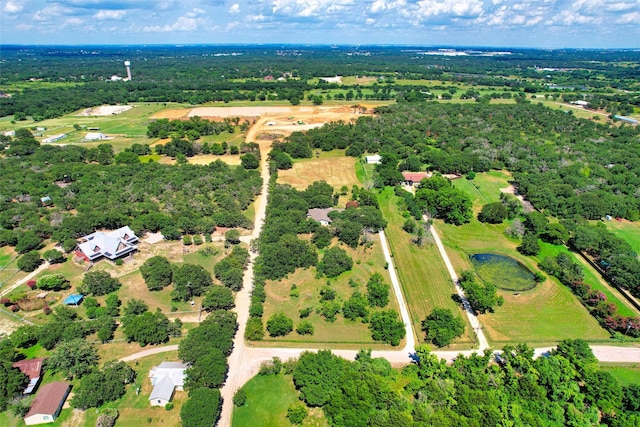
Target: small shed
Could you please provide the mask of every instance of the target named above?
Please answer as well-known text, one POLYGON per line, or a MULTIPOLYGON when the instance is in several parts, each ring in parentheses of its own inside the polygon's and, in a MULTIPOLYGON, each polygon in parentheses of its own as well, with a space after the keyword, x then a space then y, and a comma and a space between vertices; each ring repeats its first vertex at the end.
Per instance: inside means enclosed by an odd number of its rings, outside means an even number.
POLYGON ((59 415, 63 405, 70 391, 70 384, 63 382, 52 382, 41 387, 24 419, 26 425, 34 425, 54 422, 59 415))
POLYGON ((84 296, 81 294, 70 294, 63 302, 64 305, 72 305, 77 307, 83 300, 84 296))
POLYGON ((40 381, 42 369, 42 363, 44 360, 44 358, 37 358, 33 359, 23 360, 13 363, 13 367, 17 368, 23 373, 28 376, 30 380, 29 383, 23 392, 23 394, 31 394, 37 387, 40 381))
POLYGON ((368 164, 380 164, 381 162, 381 156, 377 154, 373 155, 367 156, 365 156, 366 162, 368 164))

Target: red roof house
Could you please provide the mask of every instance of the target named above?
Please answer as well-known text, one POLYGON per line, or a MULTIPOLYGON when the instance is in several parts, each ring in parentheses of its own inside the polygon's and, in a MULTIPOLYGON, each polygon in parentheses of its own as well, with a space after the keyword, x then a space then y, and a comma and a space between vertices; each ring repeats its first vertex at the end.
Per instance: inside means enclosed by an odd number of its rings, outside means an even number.
POLYGON ((52 382, 41 387, 24 419, 26 425, 33 425, 54 422, 58 416, 67 397, 70 391, 70 384, 62 382, 52 382))
POLYGON ((426 172, 402 172, 403 177, 406 185, 408 185, 413 186, 411 185, 419 184, 422 179, 428 178, 432 175, 431 174, 426 172))

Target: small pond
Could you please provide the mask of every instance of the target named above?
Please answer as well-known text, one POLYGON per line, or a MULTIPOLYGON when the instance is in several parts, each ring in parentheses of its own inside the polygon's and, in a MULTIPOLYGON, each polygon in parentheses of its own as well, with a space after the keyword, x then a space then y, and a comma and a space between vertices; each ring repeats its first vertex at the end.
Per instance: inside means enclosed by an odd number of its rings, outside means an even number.
POLYGON ((480 253, 469 256, 471 260, 476 272, 481 279, 486 282, 491 282, 501 289, 511 291, 524 291, 534 288, 537 284, 534 278, 534 274, 527 268, 517 260, 507 256, 489 253, 480 253))

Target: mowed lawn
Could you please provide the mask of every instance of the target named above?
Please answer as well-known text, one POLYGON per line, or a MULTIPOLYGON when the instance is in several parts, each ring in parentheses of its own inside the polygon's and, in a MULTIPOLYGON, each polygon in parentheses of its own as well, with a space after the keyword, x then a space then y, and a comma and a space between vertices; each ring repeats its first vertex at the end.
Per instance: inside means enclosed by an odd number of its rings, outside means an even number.
POLYGON ((458 304, 451 298, 455 291, 452 281, 435 243, 429 242, 420 247, 411 242, 411 236, 401 229, 405 219, 401 214, 397 204, 400 198, 394 195, 392 188, 386 188, 378 197, 385 219, 389 222, 385 232, 390 244, 393 259, 396 266, 398 275, 408 307, 415 332, 420 342, 424 342, 424 334, 420 331, 421 323, 434 308, 442 307, 451 309, 453 313, 464 319, 466 324, 465 334, 452 344, 453 348, 468 347, 470 343, 474 342, 474 335, 466 316, 458 304))
POLYGON ((310 159, 299 159, 294 160, 293 167, 288 170, 282 170, 278 172, 278 183, 290 184, 293 187, 299 190, 304 190, 311 184, 316 181, 325 181, 332 186, 337 192, 342 186, 346 186, 350 189, 355 184, 360 184, 355 171, 355 164, 358 160, 354 158, 344 156, 344 150, 335 150, 330 152, 320 152, 318 157, 310 159))
MULTIPOLYGON (((378 236, 371 236, 374 244, 368 249, 363 246, 353 249, 340 245, 354 261, 353 269, 344 273, 335 279, 316 278, 317 268, 299 269, 280 281, 268 281, 266 287, 267 298, 264 305, 264 317, 265 321, 278 312, 282 312, 294 320, 294 332, 282 338, 272 338, 267 334, 261 343, 274 343, 311 344, 315 343, 320 344, 332 343, 337 344, 342 348, 360 348, 360 344, 366 344, 368 348, 385 349, 391 347, 373 340, 368 325, 359 320, 353 321, 345 319, 340 312, 334 322, 328 322, 315 311, 320 305, 320 290, 330 282, 329 287, 337 292, 337 300, 341 305, 357 290, 366 296, 366 284, 372 274, 380 273, 387 284, 391 286, 390 276, 384 268, 385 261, 378 236), (312 308, 312 314, 307 318, 314 326, 314 335, 300 335, 295 332, 296 325, 300 322, 299 311, 305 308, 312 308), (290 296, 291 290, 295 283, 299 296, 290 296)), ((385 309, 391 308, 399 312, 393 289, 391 287, 390 292, 389 304, 385 309)), ((337 245, 339 241, 335 238, 332 245, 337 245)))
MULTIPOLYGON (((180 415, 180 409, 183 403, 188 399, 187 391, 177 391, 172 401, 176 407, 169 411, 162 407, 151 407, 148 399, 153 387, 148 375, 152 367, 157 365, 164 361, 179 361, 177 351, 173 351, 142 358, 135 362, 128 363, 136 372, 137 376, 134 384, 127 386, 125 395, 117 401, 105 404, 100 409, 108 407, 117 409, 119 413, 117 425, 123 427, 139 427, 142 423, 172 427, 181 425, 180 415), (141 387, 139 394, 135 393, 137 385, 141 387)), ((84 411, 84 421, 81 425, 91 426, 96 425, 96 421, 99 414, 95 409, 84 411)))
MULTIPOLYGON (((241 407, 234 407, 232 421, 232 427, 278 427, 291 425, 286 416, 288 407, 298 401, 298 393, 295 388, 291 376, 282 374, 278 375, 256 376, 243 386, 247 396, 246 403, 241 407)), ((329 425, 320 408, 310 408, 309 414, 300 426, 307 427, 324 427, 329 425)))
POLYGON ((579 255, 571 251, 565 246, 560 246, 549 244, 544 242, 540 242, 541 250, 537 258, 540 262, 547 256, 556 256, 561 252, 568 254, 574 261, 582 265, 584 276, 584 282, 591 286, 591 288, 601 292, 605 294, 608 301, 615 303, 618 307, 618 314, 625 316, 640 316, 640 312, 614 288, 609 285, 596 270, 579 255))
POLYGON ((625 386, 633 384, 640 385, 640 362, 638 363, 603 363, 599 364, 599 369, 608 372, 616 378, 621 385, 625 386))
MULTIPOLYGON (((597 322, 581 304, 568 288, 562 285, 555 278, 549 278, 532 290, 520 292, 498 291, 505 299, 504 305, 496 308, 495 313, 484 314, 479 317, 488 338, 495 347, 499 347, 503 344, 517 342, 525 342, 537 345, 552 344, 566 338, 581 338, 594 341, 606 340, 609 335, 597 322)), ((474 216, 470 223, 459 226, 445 224, 439 220, 435 223, 445 246, 448 255, 457 273, 473 268, 468 255, 476 253, 496 253, 509 256, 520 261, 532 271, 538 271, 536 259, 522 256, 516 249, 519 244, 518 240, 508 238, 505 234, 507 224, 492 225, 480 223, 474 216)), ((502 183, 497 174, 487 177, 479 173, 474 181, 477 192, 468 192, 474 203, 474 212, 478 212, 484 203, 499 200, 499 189, 507 186, 507 174, 503 174, 502 183)), ((455 183, 456 187, 464 189, 461 182, 455 183)))
POLYGON ((608 230, 612 232, 613 234, 629 243, 637 254, 640 254, 640 221, 632 222, 624 219, 621 221, 614 220, 610 221, 605 221, 605 224, 608 230))

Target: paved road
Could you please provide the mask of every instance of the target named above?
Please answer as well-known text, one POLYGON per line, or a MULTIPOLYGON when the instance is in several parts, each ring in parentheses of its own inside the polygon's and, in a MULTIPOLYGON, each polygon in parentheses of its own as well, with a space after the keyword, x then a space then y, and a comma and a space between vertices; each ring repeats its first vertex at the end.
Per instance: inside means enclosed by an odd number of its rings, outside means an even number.
MULTIPOLYGON (((456 273, 434 226, 431 224, 431 233, 437 246, 443 260, 455 285, 456 291, 462 302, 462 304, 471 325, 474 330, 479 346, 479 350, 482 351, 489 348, 488 342, 485 336, 479 321, 460 285, 458 277, 456 273)), ((425 222, 427 219, 425 215, 425 222)))

